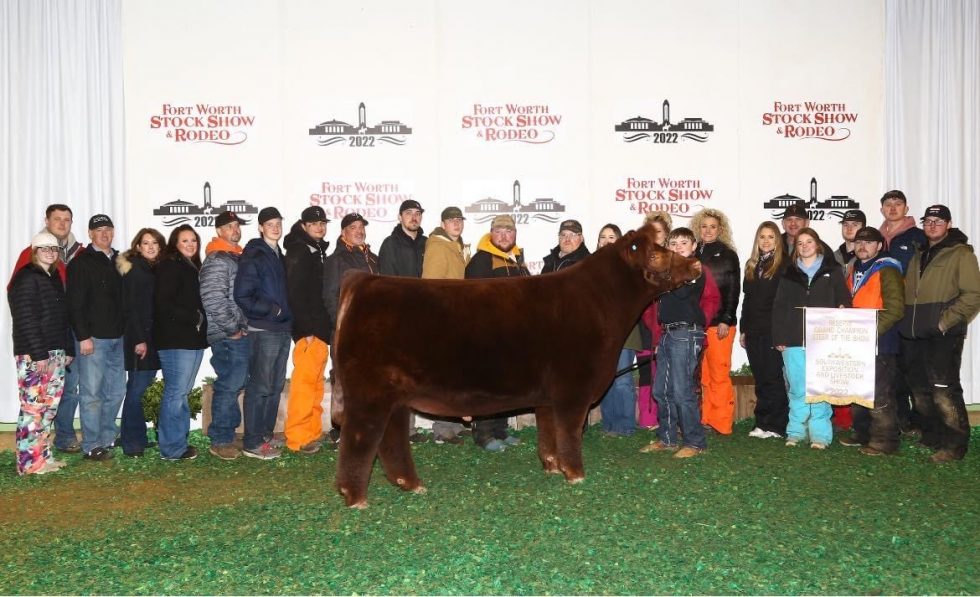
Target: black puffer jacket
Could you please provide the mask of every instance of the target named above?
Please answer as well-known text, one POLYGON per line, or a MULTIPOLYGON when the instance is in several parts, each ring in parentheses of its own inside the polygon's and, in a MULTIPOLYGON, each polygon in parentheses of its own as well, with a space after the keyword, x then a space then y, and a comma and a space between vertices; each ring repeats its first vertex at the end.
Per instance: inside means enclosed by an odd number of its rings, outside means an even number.
POLYGON ((722 323, 731 326, 737 325, 737 309, 741 291, 740 282, 740 267, 737 255, 731 248, 720 241, 698 245, 696 257, 711 271, 721 295, 721 305, 716 315, 707 327, 712 327, 722 323))
POLYGON ((68 356, 74 356, 74 344, 71 337, 66 296, 61 278, 56 268, 50 273, 29 262, 15 273, 8 290, 8 301, 12 318, 13 355, 28 355, 34 361, 47 359, 51 350, 65 350, 68 356))
POLYGON ((156 268, 156 284, 154 306, 154 336, 157 350, 177 349, 196 350, 207 348, 206 332, 207 328, 206 319, 200 293, 198 268, 181 254, 164 257, 156 268))
POLYGON ((543 258, 544 264, 541 273, 544 274, 558 271, 566 267, 576 264, 591 254, 587 247, 583 242, 576 250, 562 257, 559 256, 560 250, 559 246, 554 247, 547 256, 543 258))
POLYGON ((160 370, 161 366, 153 338, 153 316, 155 283, 155 275, 148 261, 139 255, 130 255, 126 252, 117 256, 116 267, 122 277, 125 316, 124 349, 125 366, 127 371, 139 370, 148 371, 160 370), (135 345, 146 342, 147 351, 143 359, 134 353, 135 345))
POLYGON ((343 275, 349 270, 357 270, 364 271, 374 274, 378 274, 378 257, 371 250, 367 244, 361 249, 346 244, 342 239, 338 238, 334 251, 324 264, 323 285, 323 298, 329 317, 329 343, 331 343, 336 324, 339 296, 343 275))
MULTIPOLYGON (((786 269, 786 262, 784 258, 783 265, 774 274, 771 279, 757 276, 750 280, 746 277, 743 282, 744 297, 741 314, 740 331, 744 333, 756 335, 771 335, 773 305, 779 283, 786 269)), ((767 268, 772 259, 771 255, 768 260, 763 261, 762 270, 767 268)))
POLYGON ((408 277, 420 278, 422 273, 424 253, 427 238, 420 229, 414 239, 404 232, 400 224, 394 227, 392 233, 383 241, 378 254, 378 261, 381 274, 408 277))
POLYGON ((115 262, 118 252, 113 251, 111 257, 97 249, 93 245, 89 245, 70 262, 67 269, 67 289, 70 319, 76 337, 80 342, 91 338, 108 339, 123 337, 125 325, 123 306, 122 279, 115 267, 115 262))
POLYGON ((832 308, 840 306, 851 307, 851 298, 845 282, 842 269, 830 253, 825 253, 820 267, 811 281, 793 260, 780 279, 773 305, 772 330, 772 338, 774 346, 800 347, 804 345, 804 310, 796 307, 819 307, 832 308))
POLYGON ((289 305, 294 317, 291 331, 294 341, 313 334, 325 342, 329 342, 330 320, 323 298, 323 274, 329 243, 322 240, 315 240, 303 230, 301 221, 297 221, 284 239, 287 292, 289 305))

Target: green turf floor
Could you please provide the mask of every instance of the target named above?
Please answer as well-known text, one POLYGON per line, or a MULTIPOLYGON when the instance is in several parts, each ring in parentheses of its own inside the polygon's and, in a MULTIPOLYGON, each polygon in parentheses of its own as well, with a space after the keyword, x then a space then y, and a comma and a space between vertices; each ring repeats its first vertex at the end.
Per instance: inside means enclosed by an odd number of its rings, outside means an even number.
MULTIPOLYGON (((347 510, 332 486, 336 452, 305 456, 291 454, 271 463, 245 459, 223 463, 206 454, 188 463, 161 462, 151 450, 145 459, 93 463, 72 456, 68 469, 53 475, 20 479, 15 475, 12 452, 0 453, 0 593, 225 594, 705 594, 980 594, 980 428, 974 429, 968 458, 956 464, 930 465, 927 450, 905 442, 900 456, 873 458, 836 445, 826 451, 785 447, 780 441, 749 439, 745 422, 730 437, 710 438, 709 452, 687 462, 637 451, 651 436, 646 431, 627 439, 604 438, 593 428, 585 438, 586 481, 574 486, 540 472, 533 429, 519 433, 525 444, 495 455, 467 446, 415 446, 415 460, 429 491, 424 495, 407 494, 391 487, 376 468, 366 512, 347 510)), ((195 431, 192 442, 203 447, 207 442, 195 431)))

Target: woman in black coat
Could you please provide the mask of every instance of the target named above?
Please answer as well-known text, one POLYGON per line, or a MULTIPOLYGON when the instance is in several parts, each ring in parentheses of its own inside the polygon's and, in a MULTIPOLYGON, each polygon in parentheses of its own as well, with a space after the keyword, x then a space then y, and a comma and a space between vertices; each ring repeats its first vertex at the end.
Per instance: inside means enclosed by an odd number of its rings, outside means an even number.
POLYGON ((772 311, 777 287, 789 261, 780 238, 779 226, 767 220, 758 227, 750 259, 746 262, 743 282, 744 298, 742 306, 740 344, 746 351, 754 379, 757 400, 754 413, 755 426, 748 436, 762 439, 785 436, 788 416, 788 402, 783 371, 783 361, 772 340, 772 311))
POLYGON ((159 418, 158 441, 162 458, 168 460, 187 460, 197 457, 196 449, 187 443, 190 425, 188 396, 193 387, 206 347, 206 320, 201 299, 198 275, 201 266, 199 236, 190 225, 182 225, 173 230, 168 240, 166 255, 156 267, 156 279, 153 334, 163 370, 164 388, 159 418))
POLYGON ((32 250, 31 261, 15 273, 8 290, 8 301, 12 318, 13 349, 17 371, 20 409, 16 430, 16 467, 18 474, 43 474, 59 470, 65 463, 52 458, 49 438, 59 402, 63 393, 65 373, 74 356, 64 284, 56 268, 59 257, 58 241, 51 233, 43 232, 35 236, 31 244, 32 250))
POLYGON ((160 363, 153 337, 153 315, 155 280, 154 269, 165 247, 165 241, 161 233, 151 228, 143 228, 135 236, 128 251, 120 254, 116 260, 116 267, 122 277, 124 319, 125 317, 124 348, 125 367, 127 371, 127 387, 122 412, 120 440, 124 454, 131 457, 141 457, 148 446, 146 423, 143 410, 142 397, 149 386, 154 382, 160 363))

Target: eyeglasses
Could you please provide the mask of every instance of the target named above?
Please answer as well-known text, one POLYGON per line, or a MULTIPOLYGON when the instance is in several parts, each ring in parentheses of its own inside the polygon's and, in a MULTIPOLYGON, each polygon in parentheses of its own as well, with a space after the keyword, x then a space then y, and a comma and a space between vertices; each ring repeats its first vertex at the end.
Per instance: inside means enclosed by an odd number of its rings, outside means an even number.
POLYGON ((948 224, 947 220, 937 219, 928 219, 923 222, 923 226, 927 226, 934 227, 948 224))
POLYGON ((564 233, 559 234, 559 239, 564 240, 571 240, 581 236, 581 233, 566 232, 562 232, 564 233))

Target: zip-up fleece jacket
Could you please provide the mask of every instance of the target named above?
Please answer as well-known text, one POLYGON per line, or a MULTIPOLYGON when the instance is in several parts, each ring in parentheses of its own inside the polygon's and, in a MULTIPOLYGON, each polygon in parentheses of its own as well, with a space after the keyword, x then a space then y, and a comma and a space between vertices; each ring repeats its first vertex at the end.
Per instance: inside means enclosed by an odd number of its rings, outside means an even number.
POLYGON ((471 279, 530 276, 530 272, 524 264, 523 250, 516 245, 506 252, 499 249, 491 243, 490 234, 486 233, 481 239, 478 245, 478 250, 468 264, 465 271, 465 279, 471 279))
POLYGON ((422 278, 429 279, 464 279, 465 269, 470 258, 468 245, 464 244, 461 237, 454 242, 441 227, 436 227, 426 241, 423 263, 422 278))
POLYGON ((383 241, 378 254, 378 260, 381 274, 398 276, 419 278, 422 274, 424 254, 427 239, 421 228, 414 239, 404 232, 401 225, 397 224, 390 235, 383 241))
POLYGON ((242 250, 240 246, 232 244, 216 236, 206 247, 206 256, 199 274, 201 297, 207 320, 207 340, 210 345, 247 329, 248 321, 234 298, 234 286, 240 257, 242 250))
POLYGON ((741 292, 740 281, 740 267, 737 255, 730 247, 721 242, 716 241, 711 243, 698 245, 696 257, 710 269, 721 294, 721 304, 715 316, 707 322, 707 327, 713 327, 723 323, 733 327, 737 322, 737 309, 741 292))
POLYGON ((15 273, 8 289, 8 302, 12 317, 13 355, 29 355, 33 361, 48 359, 51 350, 65 350, 68 356, 74 356, 74 344, 70 333, 67 303, 63 282, 56 272, 50 273, 30 262, 15 273))
POLYGON ((964 233, 953 227, 942 241, 931 247, 925 246, 911 258, 905 280, 905 317, 900 325, 900 334, 909 339, 936 337, 942 335, 965 335, 968 325, 975 317, 980 309, 980 275, 977 258, 964 233), (945 332, 939 329, 940 322, 945 332))
POLYGON ((128 251, 118 255, 116 259, 116 268, 122 277, 124 304, 125 329, 124 334, 124 355, 125 367, 127 371, 139 370, 148 371, 160 370, 161 366, 153 337, 154 298, 156 277, 150 263, 138 254, 130 255, 128 251), (146 342, 147 350, 143 359, 134 353, 135 345, 146 342))
POLYGON ((315 240, 303 230, 301 221, 297 221, 286 236, 284 242, 286 253, 285 263, 287 276, 287 294, 291 311, 294 315, 292 330, 292 336, 295 341, 313 335, 328 344, 330 337, 330 320, 323 298, 323 274, 329 243, 322 240, 315 240))
POLYGON ((93 245, 89 245, 69 263, 67 270, 67 292, 71 324, 78 342, 92 338, 107 339, 121 338, 124 333, 125 324, 121 276, 115 268, 115 262, 118 252, 112 251, 111 257, 97 249, 93 245))
POLYGON ((904 311, 904 283, 900 264, 896 259, 880 254, 867 262, 860 262, 856 260, 849 265, 846 274, 846 284, 852 296, 852 307, 857 308, 866 308, 879 309, 877 318, 878 354, 898 354, 900 344, 897 324, 901 321, 904 311), (855 282, 857 272, 863 274, 859 282, 855 282))
POLYGON ((555 246, 543 260, 544 264, 541 272, 542 274, 555 272, 572 265, 576 264, 591 254, 583 242, 576 250, 564 256, 560 256, 560 246, 555 246))
POLYGON ((349 270, 359 270, 374 274, 378 274, 378 257, 372 252, 367 244, 359 248, 348 244, 339 236, 334 251, 327 260, 324 266, 323 287, 323 300, 326 307, 330 322, 328 344, 332 344, 332 338, 335 330, 341 285, 344 274, 349 270))
POLYGON ((774 346, 800 347, 804 345, 804 310, 796 307, 817 307, 832 308, 840 306, 851 307, 851 298, 845 283, 842 269, 830 253, 824 253, 821 265, 811 281, 805 272, 800 269, 795 259, 787 268, 779 283, 773 305, 772 338, 774 346))
POLYGON ((234 298, 248 321, 249 326, 260 330, 290 332, 293 318, 288 301, 285 267, 282 254, 278 247, 274 249, 260 237, 248 242, 240 258, 234 286, 234 298))

